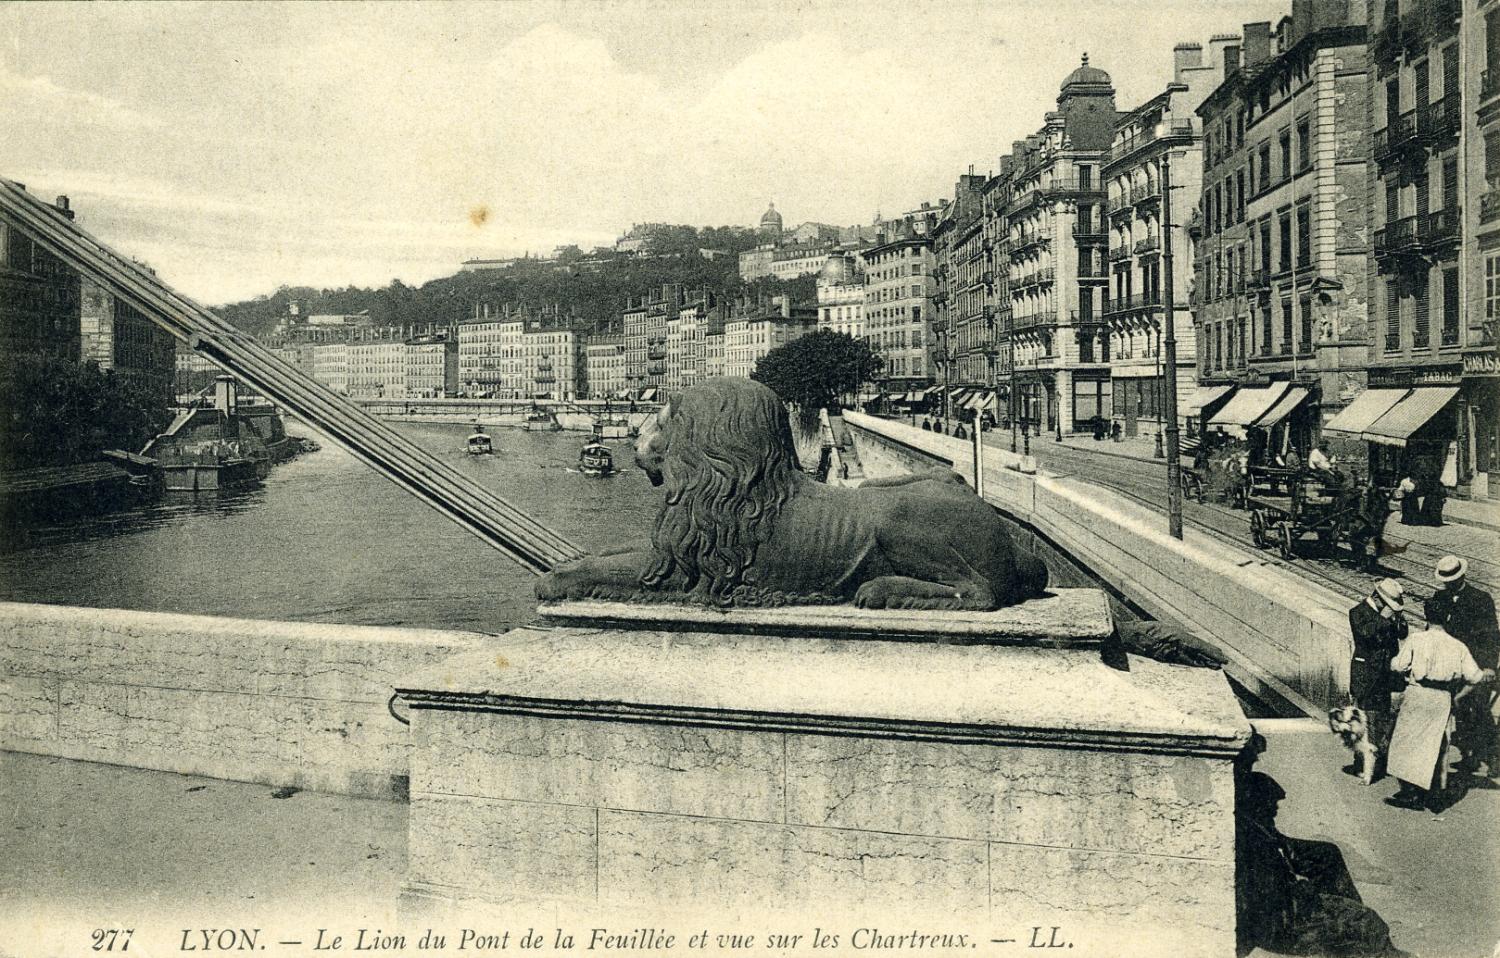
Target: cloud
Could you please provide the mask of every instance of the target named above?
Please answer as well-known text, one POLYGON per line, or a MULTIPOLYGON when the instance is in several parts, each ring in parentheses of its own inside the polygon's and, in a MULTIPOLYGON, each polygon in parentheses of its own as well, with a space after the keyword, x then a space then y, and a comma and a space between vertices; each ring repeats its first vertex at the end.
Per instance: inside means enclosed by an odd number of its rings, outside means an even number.
POLYGON ((89 91, 64 87, 45 75, 27 76, 14 72, 0 62, 0 102, 9 104, 0 115, 7 127, 17 130, 32 122, 45 122, 55 125, 95 126, 115 129, 142 130, 160 129, 164 124, 160 118, 133 108, 114 98, 89 91))

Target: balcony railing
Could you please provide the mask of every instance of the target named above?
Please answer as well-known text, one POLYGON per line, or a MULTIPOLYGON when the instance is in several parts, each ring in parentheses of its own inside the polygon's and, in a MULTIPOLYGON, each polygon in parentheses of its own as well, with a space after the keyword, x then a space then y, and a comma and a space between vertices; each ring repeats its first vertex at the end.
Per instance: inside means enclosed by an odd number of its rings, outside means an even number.
POLYGON ((1112 220, 1127 218, 1134 211, 1129 193, 1125 192, 1110 200, 1108 205, 1107 214, 1112 220))
POLYGON ((1378 63, 1393 63, 1399 56, 1401 45, 1401 25, 1399 19, 1394 16, 1386 19, 1382 27, 1374 36, 1371 42, 1371 54, 1378 63))
POLYGON ((1131 193, 1132 204, 1137 206, 1154 201, 1159 201, 1161 197, 1161 189, 1159 183, 1150 183, 1134 188, 1131 193))
POLYGON ((1373 133, 1373 154, 1376 162, 1382 162, 1398 154, 1402 148, 1413 141, 1417 134, 1416 111, 1409 111, 1396 117, 1388 117, 1387 127, 1373 133))
POLYGON ((1123 246, 1113 247, 1108 251, 1108 259, 1113 262, 1127 259, 1132 255, 1130 247, 1122 245, 1123 246))
POLYGON ((1157 251, 1160 247, 1160 241, 1159 237, 1148 237, 1136 242, 1133 249, 1135 254, 1139 255, 1157 251))
POLYGON ((1450 136, 1456 135, 1461 123, 1461 105, 1457 96, 1449 96, 1440 101, 1419 106, 1417 110, 1417 127, 1419 136, 1430 142, 1440 141, 1450 136))
POLYGON ((1456 208, 1433 211, 1422 218, 1418 226, 1419 238, 1423 246, 1434 247, 1442 246, 1455 241, 1459 235, 1462 218, 1462 208, 1456 208))
POLYGON ((1072 177, 1059 177, 1041 186, 1041 192, 1048 197, 1102 194, 1106 191, 1103 183, 1091 178, 1086 182, 1080 178, 1072 177))
POLYGON ((666 358, 666 351, 664 346, 653 346, 647 349, 647 359, 658 360, 666 358))
POLYGON ((1072 234, 1077 242, 1088 243, 1107 242, 1108 232, 1103 225, 1083 224, 1075 224, 1072 234))
POLYGON ((1155 127, 1144 130, 1136 136, 1114 145, 1104 156, 1103 163, 1109 165, 1128 156, 1137 150, 1159 139, 1195 135, 1192 120, 1170 120, 1159 135, 1155 127))
POLYGON ((1407 216, 1389 223, 1384 227, 1376 230, 1374 240, 1374 249, 1377 256, 1386 256, 1413 249, 1416 245, 1418 236, 1417 228, 1418 218, 1414 216, 1407 216))

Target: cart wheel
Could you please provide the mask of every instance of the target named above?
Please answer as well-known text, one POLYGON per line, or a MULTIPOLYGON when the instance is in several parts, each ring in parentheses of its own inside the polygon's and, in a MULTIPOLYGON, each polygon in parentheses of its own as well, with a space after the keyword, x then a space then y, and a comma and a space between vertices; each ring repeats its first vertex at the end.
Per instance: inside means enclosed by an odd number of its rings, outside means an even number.
POLYGON ((1252 540, 1255 546, 1262 549, 1267 548, 1270 544, 1266 532, 1266 526, 1263 514, 1260 510, 1256 510, 1251 513, 1250 522, 1252 540))
POLYGON ((1278 538, 1277 542, 1279 553, 1282 559, 1290 561, 1296 557, 1293 548, 1294 540, 1291 525, 1282 522, 1277 528, 1278 538))

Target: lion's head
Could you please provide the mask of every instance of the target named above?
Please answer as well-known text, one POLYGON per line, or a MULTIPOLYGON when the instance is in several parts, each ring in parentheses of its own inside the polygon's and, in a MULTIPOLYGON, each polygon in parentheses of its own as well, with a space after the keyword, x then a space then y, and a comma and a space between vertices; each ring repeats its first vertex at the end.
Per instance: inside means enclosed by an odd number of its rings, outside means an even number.
POLYGON ((798 462, 786 407, 770 388, 747 379, 717 378, 692 387, 670 400, 642 430, 636 445, 636 461, 655 485, 665 485, 667 497, 655 523, 652 541, 656 559, 641 577, 642 585, 655 588, 678 570, 686 577, 686 590, 702 589, 715 599, 726 601, 755 560, 756 548, 769 537, 779 512, 792 493, 798 462))

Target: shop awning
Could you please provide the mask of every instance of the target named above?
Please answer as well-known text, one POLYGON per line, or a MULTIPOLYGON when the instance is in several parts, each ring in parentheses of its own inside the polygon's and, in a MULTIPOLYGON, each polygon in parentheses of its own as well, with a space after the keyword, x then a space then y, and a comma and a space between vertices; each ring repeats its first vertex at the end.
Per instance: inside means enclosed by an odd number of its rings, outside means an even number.
POLYGON ((1253 424, 1258 428, 1269 428, 1279 423, 1309 397, 1309 390, 1298 387, 1294 387, 1287 390, 1269 411, 1253 424))
POLYGON ((1180 413, 1185 416, 1195 416, 1200 414, 1203 408, 1231 392, 1235 388, 1232 384, 1198 388, 1183 398, 1179 403, 1180 413))
POLYGON ((1385 414, 1369 426, 1361 435, 1369 441, 1389 445, 1404 446, 1411 435, 1437 415, 1458 393, 1458 387, 1421 387, 1414 389, 1385 414))
POLYGON ((926 395, 925 391, 912 391, 905 394, 904 401, 911 403, 915 403, 923 401, 926 395))
POLYGON ((641 397, 641 401, 651 402, 656 400, 659 394, 659 389, 656 387, 649 387, 642 390, 641 397))
POLYGON ((1290 385, 1285 382, 1278 382, 1266 387, 1240 388, 1225 406, 1212 416, 1206 425, 1249 427, 1268 412, 1287 391, 1290 385))
POLYGON ((1408 388, 1394 389, 1367 389, 1324 425, 1323 431, 1359 436, 1372 424, 1388 412, 1409 393, 1408 388))

